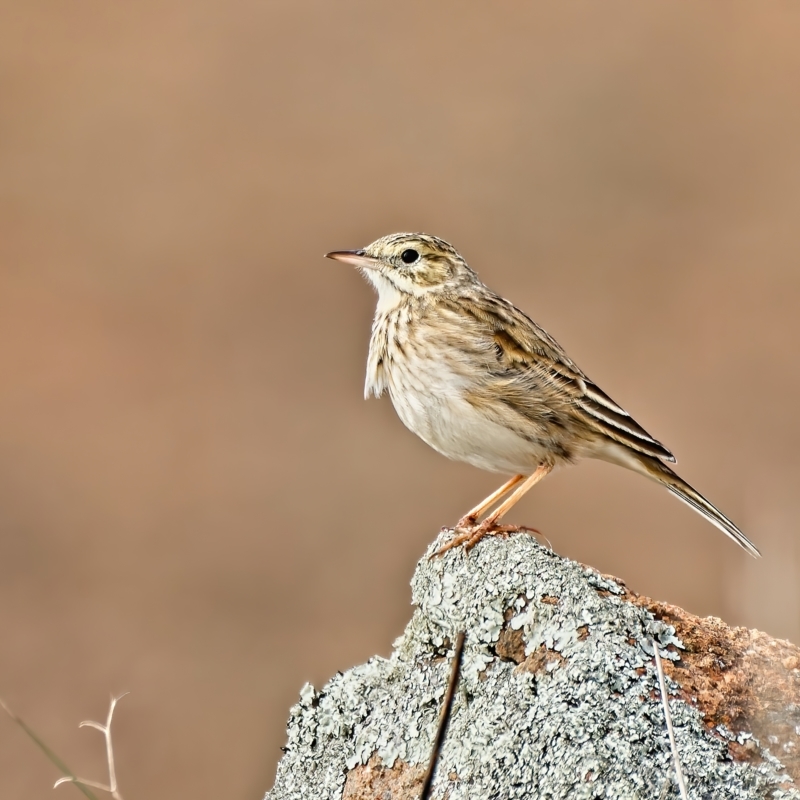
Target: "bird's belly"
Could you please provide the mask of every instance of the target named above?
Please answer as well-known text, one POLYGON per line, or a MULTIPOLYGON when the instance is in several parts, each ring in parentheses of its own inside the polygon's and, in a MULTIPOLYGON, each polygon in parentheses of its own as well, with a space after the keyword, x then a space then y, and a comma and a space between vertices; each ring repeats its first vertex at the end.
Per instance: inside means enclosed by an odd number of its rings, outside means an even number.
POLYGON ((439 369, 418 363, 417 368, 402 376, 390 375, 388 383, 390 395, 397 413, 404 424, 434 449, 451 459, 465 462, 484 470, 514 474, 529 474, 548 457, 544 447, 521 437, 511 430, 487 418, 464 398, 465 393, 464 380, 446 369, 439 369))

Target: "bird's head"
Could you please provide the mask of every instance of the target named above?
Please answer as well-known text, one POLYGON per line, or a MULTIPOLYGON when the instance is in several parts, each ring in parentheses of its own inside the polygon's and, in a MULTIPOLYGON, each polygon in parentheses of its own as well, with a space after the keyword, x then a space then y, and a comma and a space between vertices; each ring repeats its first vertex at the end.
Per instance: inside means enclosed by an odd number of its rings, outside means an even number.
POLYGON ((396 233, 381 238, 361 250, 328 252, 327 257, 356 266, 377 289, 381 305, 393 306, 402 300, 404 295, 420 296, 431 292, 453 292, 466 283, 473 283, 478 279, 461 256, 450 244, 439 238, 423 233, 396 233))

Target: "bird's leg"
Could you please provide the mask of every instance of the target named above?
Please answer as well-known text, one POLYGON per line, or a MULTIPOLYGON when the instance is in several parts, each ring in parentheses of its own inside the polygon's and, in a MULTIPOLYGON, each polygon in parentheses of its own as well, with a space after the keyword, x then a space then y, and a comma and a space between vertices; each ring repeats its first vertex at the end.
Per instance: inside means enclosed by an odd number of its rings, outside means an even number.
POLYGON ((474 526, 480 516, 496 502, 503 497, 512 489, 525 479, 524 475, 519 474, 514 476, 492 493, 460 519, 456 525, 455 530, 470 528, 474 526))
POLYGON ((532 488, 552 471, 552 465, 546 464, 542 464, 529 476, 521 486, 484 520, 480 527, 487 526, 487 531, 495 526, 496 522, 501 518, 532 488))
POLYGON ((534 486, 539 482, 554 468, 548 464, 543 464, 538 467, 517 489, 480 524, 459 534, 436 552, 433 556, 439 556, 456 546, 464 544, 466 552, 472 549, 484 536, 493 532, 510 532, 523 529, 516 526, 498 526, 497 522, 534 486))

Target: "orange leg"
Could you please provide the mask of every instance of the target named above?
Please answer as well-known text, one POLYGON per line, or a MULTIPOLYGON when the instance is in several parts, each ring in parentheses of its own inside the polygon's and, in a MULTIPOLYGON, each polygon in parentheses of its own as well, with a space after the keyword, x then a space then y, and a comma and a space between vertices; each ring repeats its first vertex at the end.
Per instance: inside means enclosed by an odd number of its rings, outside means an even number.
POLYGON ((532 488, 552 471, 552 465, 540 465, 511 496, 506 499, 483 523, 491 527, 501 518, 532 488))
POLYGON ((476 506, 460 519, 456 525, 456 530, 474 526, 480 516, 496 502, 503 497, 512 489, 524 479, 524 475, 518 474, 510 479, 476 506))
MULTIPOLYGON (((481 523, 474 527, 468 528, 456 536, 434 555, 439 556, 456 546, 464 544, 466 552, 472 549, 486 534, 510 532, 523 529, 515 526, 498 526, 497 522, 534 486, 544 478, 552 469, 552 465, 540 465, 522 484, 481 523)), ((519 482, 515 481, 514 485, 519 482)))

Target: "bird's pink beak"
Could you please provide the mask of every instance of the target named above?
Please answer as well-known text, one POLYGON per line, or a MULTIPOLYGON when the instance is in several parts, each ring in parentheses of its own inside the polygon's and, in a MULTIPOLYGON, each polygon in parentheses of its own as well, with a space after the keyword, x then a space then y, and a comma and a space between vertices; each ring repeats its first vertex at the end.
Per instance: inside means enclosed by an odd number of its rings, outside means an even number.
POLYGON ((357 267, 369 269, 378 269, 381 264, 380 260, 369 256, 365 255, 363 250, 347 250, 343 251, 333 251, 326 254, 326 257, 357 267))

